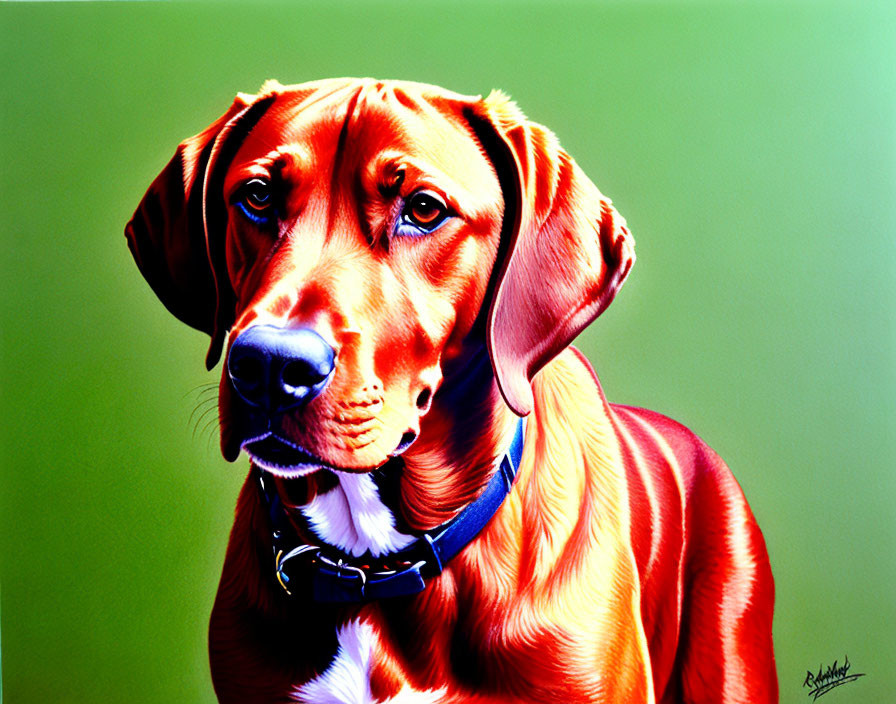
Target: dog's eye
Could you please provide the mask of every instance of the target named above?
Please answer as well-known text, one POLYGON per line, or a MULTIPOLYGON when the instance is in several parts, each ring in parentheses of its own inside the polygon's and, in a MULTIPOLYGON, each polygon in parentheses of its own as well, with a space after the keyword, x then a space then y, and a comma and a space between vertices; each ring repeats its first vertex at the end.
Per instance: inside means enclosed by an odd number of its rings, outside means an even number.
POLYGON ((402 212, 401 221, 397 230, 397 234, 415 234, 432 232, 451 216, 448 207, 436 196, 431 193, 422 191, 414 194, 407 201, 402 212))
POLYGON ((272 190, 270 182, 260 178, 253 178, 242 187, 235 202, 249 219, 258 224, 265 224, 269 222, 274 212, 272 190))

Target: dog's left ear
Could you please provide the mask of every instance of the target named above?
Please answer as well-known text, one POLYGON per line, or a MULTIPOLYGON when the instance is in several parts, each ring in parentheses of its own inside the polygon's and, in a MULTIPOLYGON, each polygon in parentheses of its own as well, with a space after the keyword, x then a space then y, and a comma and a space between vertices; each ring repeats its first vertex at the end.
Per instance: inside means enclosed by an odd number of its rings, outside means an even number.
POLYGON ((265 84, 260 95, 239 94, 229 109, 205 130, 181 143, 172 159, 152 183, 125 229, 128 244, 142 274, 168 310, 185 323, 210 335, 212 339, 206 360, 207 367, 211 369, 219 359, 225 335, 233 322, 235 299, 226 271, 223 237, 225 216, 220 184, 227 166, 245 137, 276 97, 277 85, 265 84))
POLYGON ((468 119, 495 167, 504 193, 505 205, 502 246, 488 320, 487 343, 498 384, 508 405, 520 416, 530 413, 534 403, 530 382, 534 375, 566 346, 610 304, 628 274, 635 258, 634 243, 624 220, 565 151, 561 149, 555 136, 545 127, 528 121, 519 109, 504 94, 496 92, 469 108, 468 119))

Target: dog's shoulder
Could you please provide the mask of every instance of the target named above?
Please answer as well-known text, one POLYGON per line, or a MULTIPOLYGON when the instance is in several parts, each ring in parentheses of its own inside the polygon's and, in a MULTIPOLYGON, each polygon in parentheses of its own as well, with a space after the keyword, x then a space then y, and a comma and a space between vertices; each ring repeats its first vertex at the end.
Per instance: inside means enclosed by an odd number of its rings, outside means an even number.
POLYGON ((687 426, 659 412, 627 405, 611 403, 607 400, 597 375, 587 358, 577 349, 570 347, 549 364, 536 378, 534 387, 538 401, 536 411, 541 410, 540 422, 566 425, 567 431, 582 439, 586 449, 596 446, 600 453, 614 455, 625 475, 629 489, 636 492, 640 486, 669 508, 676 503, 683 508, 712 495, 747 506, 741 488, 728 466, 705 441, 687 426))
POLYGON ((658 412, 642 408, 618 404, 610 404, 612 413, 624 445, 646 463, 654 475, 665 472, 671 472, 678 483, 685 503, 693 502, 695 495, 711 487, 715 491, 731 495, 742 495, 739 485, 724 460, 699 436, 687 426, 658 412))
MULTIPOLYGON (((700 571, 714 575, 720 584, 735 574, 742 574, 749 583, 772 585, 767 552, 761 531, 738 481, 726 463, 707 443, 688 427, 657 412, 635 407, 612 405, 613 416, 620 434, 629 482, 633 525, 633 542, 640 563, 644 563, 659 544, 676 545, 687 571, 700 571), (644 549, 639 550, 639 524, 653 525, 653 530, 642 540, 644 549)), ((771 590, 763 598, 771 598, 771 590)))

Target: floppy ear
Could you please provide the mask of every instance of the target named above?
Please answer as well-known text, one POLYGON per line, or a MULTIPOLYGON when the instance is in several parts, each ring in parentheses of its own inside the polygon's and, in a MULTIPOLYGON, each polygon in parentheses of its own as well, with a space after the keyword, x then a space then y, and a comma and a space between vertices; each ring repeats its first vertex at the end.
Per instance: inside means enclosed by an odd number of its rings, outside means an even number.
POLYGON ((233 322, 235 299, 226 271, 224 244, 226 213, 220 187, 224 172, 239 145, 276 96, 269 92, 265 96, 239 94, 227 112, 205 130, 181 143, 172 159, 152 183, 125 229, 128 244, 142 274, 168 310, 185 323, 210 335, 212 339, 206 361, 209 370, 217 363, 226 333, 233 322))
POLYGON ((534 375, 566 346, 610 304, 634 264, 634 242, 623 219, 566 152, 561 149, 554 135, 545 127, 528 121, 519 109, 503 94, 496 92, 473 106, 471 123, 499 174, 505 201, 503 238, 506 250, 499 264, 487 324, 487 342, 495 375, 506 403, 519 415, 528 415, 534 404, 530 383, 534 375))

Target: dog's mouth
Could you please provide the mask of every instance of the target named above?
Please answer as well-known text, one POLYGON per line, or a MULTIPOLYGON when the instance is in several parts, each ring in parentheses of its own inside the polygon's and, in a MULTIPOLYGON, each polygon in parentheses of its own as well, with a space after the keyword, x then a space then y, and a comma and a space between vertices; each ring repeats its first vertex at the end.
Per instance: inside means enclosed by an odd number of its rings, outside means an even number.
POLYGON ((307 475, 322 469, 335 469, 321 458, 271 432, 264 435, 243 442, 242 448, 246 451, 253 463, 271 474, 285 478, 293 478, 307 475))
MULTIPOLYGON (((346 468, 331 464, 304 448, 270 431, 262 435, 242 442, 242 449, 246 451, 253 463, 262 469, 276 476, 286 479, 298 478, 322 470, 357 473, 376 469, 376 467, 364 468, 346 468)), ((403 453, 416 440, 416 432, 408 431, 403 435, 400 443, 384 462, 403 453)))

